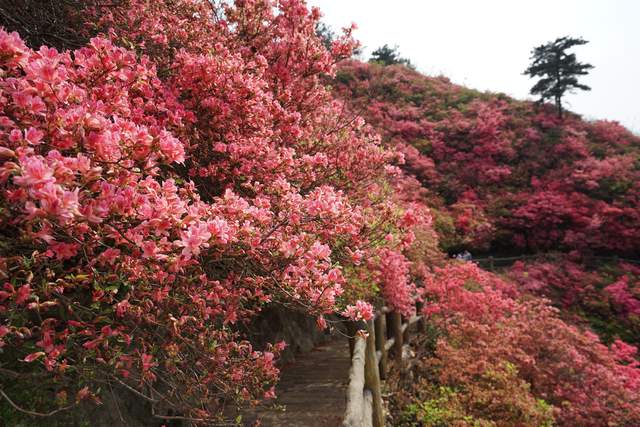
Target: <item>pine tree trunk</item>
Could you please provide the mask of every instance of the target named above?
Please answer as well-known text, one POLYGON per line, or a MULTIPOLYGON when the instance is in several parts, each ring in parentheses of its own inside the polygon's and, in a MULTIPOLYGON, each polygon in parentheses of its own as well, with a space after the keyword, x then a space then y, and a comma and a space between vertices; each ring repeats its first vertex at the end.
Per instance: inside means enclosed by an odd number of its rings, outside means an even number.
MULTIPOLYGON (((556 89, 558 89, 560 84, 561 79, 560 70, 560 64, 562 53, 561 51, 556 52, 555 59, 555 80, 556 78, 555 84, 556 89)), ((562 113, 561 96, 556 91, 555 97, 557 113, 560 120, 562 120, 562 113)))
POLYGON ((563 111, 562 107, 561 98, 560 96, 556 96, 556 106, 558 117, 558 118, 562 120, 563 118, 563 111))

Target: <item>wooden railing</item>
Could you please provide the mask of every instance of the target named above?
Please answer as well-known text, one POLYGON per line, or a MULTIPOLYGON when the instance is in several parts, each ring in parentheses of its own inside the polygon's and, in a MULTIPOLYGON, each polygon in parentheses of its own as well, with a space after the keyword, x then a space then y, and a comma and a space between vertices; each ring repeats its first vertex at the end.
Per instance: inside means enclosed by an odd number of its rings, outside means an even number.
MULTIPOLYGON (((350 332, 353 337, 350 341, 351 355, 351 365, 349 375, 349 384, 347 392, 347 407, 342 427, 381 427, 385 426, 381 389, 381 380, 386 378, 389 367, 389 354, 394 358, 398 369, 403 369, 403 346, 409 341, 411 324, 419 323, 418 330, 424 329, 421 316, 413 316, 403 322, 402 316, 384 307, 376 313, 373 320, 366 322, 361 322, 351 325, 350 332)), ((416 312, 421 313, 419 304, 416 312)))
MULTIPOLYGON (((508 257, 495 257, 491 256, 471 259, 470 261, 478 263, 481 266, 489 270, 493 270, 497 267, 505 267, 510 265, 517 261, 526 260, 544 259, 544 254, 534 254, 530 255, 523 255, 508 257)), ((640 264, 640 260, 636 259, 632 259, 615 256, 589 256, 585 257, 585 261, 605 261, 624 262, 634 264, 640 264)))
POLYGON ((479 265, 489 270, 494 270, 496 266, 508 266, 512 264, 517 261, 535 259, 538 257, 534 255, 518 255, 520 256, 504 257, 495 257, 491 256, 480 258, 475 258, 469 261, 475 262, 479 265))

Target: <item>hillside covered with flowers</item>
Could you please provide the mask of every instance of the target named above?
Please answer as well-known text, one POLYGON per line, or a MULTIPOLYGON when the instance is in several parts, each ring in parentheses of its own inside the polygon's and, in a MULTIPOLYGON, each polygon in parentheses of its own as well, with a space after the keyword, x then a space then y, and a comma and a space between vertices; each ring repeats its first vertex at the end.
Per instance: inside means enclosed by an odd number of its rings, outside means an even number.
POLYGON ((633 257, 638 240, 638 139, 613 122, 586 123, 571 115, 563 123, 530 104, 454 86, 444 79, 424 77, 406 67, 358 63, 348 60, 357 44, 348 28, 329 45, 315 33, 321 14, 301 0, 237 0, 233 2, 123 0, 110 4, 73 0, 74 7, 60 8, 56 31, 40 39, 28 24, 0 29, 0 417, 9 424, 76 425, 86 410, 122 394, 154 425, 179 420, 200 425, 224 422, 228 408, 273 399, 286 342, 253 343, 247 330, 265 308, 282 307, 312 316, 322 330, 332 314, 347 320, 368 320, 383 303, 407 316, 421 300, 430 323, 416 355, 415 383, 391 382, 390 420, 408 425, 569 425, 577 419, 587 425, 632 425, 640 423, 640 370, 633 345, 638 337, 616 331, 634 326, 640 304, 633 293, 638 269, 627 265, 610 280, 568 264, 568 274, 589 276, 596 294, 604 285, 620 323, 601 338, 549 305, 557 293, 573 298, 573 278, 553 280, 555 267, 517 265, 505 278, 447 258, 446 252, 465 248, 473 250, 571 251, 577 257, 602 250, 633 257))
POLYGON ((403 154, 401 168, 416 180, 412 193, 431 208, 441 250, 454 254, 464 250, 480 255, 528 255, 502 271, 501 277, 470 266, 452 264, 442 269, 437 267, 424 279, 425 312, 432 317, 431 331, 416 350, 419 360, 413 379, 397 378, 394 402, 400 424, 415 425, 632 425, 638 422, 631 394, 616 403, 598 393, 618 387, 598 381, 621 381, 618 390, 624 394, 634 389, 637 380, 638 306, 638 238, 640 158, 640 139, 615 122, 601 121, 589 122, 571 113, 560 120, 551 106, 516 100, 501 94, 480 92, 451 83, 446 77, 428 77, 405 65, 350 60, 341 63, 332 88, 381 133, 384 146, 403 154), (583 371, 595 368, 601 373, 583 371), (611 345, 607 351, 601 342, 611 345))
POLYGON ((482 93, 452 83, 444 77, 427 77, 405 66, 350 61, 341 65, 335 83, 337 92, 352 102, 354 106, 381 134, 385 143, 395 147, 405 155, 406 168, 430 191, 433 206, 441 211, 437 225, 443 236, 443 249, 448 250, 543 252, 553 250, 605 253, 634 256, 639 252, 639 190, 637 186, 640 170, 640 139, 615 122, 602 121, 588 122, 573 113, 560 120, 550 106, 515 100, 502 94, 482 93))

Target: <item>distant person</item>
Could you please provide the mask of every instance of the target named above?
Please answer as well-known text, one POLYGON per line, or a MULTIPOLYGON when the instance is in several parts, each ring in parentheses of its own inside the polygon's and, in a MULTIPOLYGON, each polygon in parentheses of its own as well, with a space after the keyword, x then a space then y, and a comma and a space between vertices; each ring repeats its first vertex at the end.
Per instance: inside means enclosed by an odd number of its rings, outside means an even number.
POLYGON ((455 257, 455 259, 456 259, 464 261, 470 261, 472 260, 472 256, 470 252, 467 250, 457 254, 455 257))

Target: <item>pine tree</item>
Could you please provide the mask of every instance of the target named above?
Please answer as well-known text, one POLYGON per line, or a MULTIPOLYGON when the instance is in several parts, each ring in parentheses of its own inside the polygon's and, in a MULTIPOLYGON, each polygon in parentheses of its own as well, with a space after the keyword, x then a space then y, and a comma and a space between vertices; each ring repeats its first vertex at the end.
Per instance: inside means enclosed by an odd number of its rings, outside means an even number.
POLYGON ((402 64, 407 66, 412 69, 416 69, 409 59, 401 57, 401 56, 398 50, 398 45, 392 48, 386 44, 373 51, 369 62, 373 62, 381 64, 386 66, 387 65, 402 64))
POLYGON ((582 38, 562 37, 550 42, 532 49, 532 63, 524 73, 532 78, 540 77, 539 81, 531 88, 530 93, 541 97, 541 103, 548 99, 554 99, 559 119, 563 117, 563 112, 561 99, 568 90, 570 92, 575 89, 592 90, 589 86, 579 83, 578 76, 587 75, 589 70, 594 67, 590 64, 577 62, 575 53, 566 53, 566 51, 574 46, 583 45, 589 43, 582 38))

